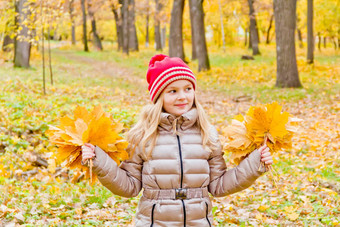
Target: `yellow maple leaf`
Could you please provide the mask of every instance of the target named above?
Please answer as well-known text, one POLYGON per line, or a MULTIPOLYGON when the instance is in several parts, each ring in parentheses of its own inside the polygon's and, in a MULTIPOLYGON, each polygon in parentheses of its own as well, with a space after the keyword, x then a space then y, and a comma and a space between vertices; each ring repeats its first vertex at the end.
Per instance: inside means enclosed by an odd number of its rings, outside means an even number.
POLYGON ((224 134, 227 138, 227 142, 225 148, 226 151, 232 152, 231 158, 234 163, 238 164, 250 153, 255 149, 263 145, 265 140, 270 142, 266 142, 272 153, 285 148, 291 148, 292 144, 291 140, 292 140, 293 133, 297 131, 297 125, 300 119, 291 117, 288 112, 282 112, 282 107, 276 102, 270 104, 254 106, 250 107, 245 116, 237 115, 232 121, 231 125, 224 130, 224 134))
POLYGON ((281 112, 282 108, 277 102, 273 102, 275 103, 265 105, 261 105, 250 108, 245 117, 245 125, 248 131, 250 132, 251 136, 255 138, 255 143, 258 147, 262 145, 265 138, 269 138, 267 139, 275 145, 276 140, 281 140, 289 133, 286 129, 286 125, 289 117, 289 113, 285 112, 281 112))
POLYGON ((56 157, 58 161, 62 162, 62 166, 73 168, 78 168, 86 172, 86 176, 95 178, 95 176, 90 176, 90 174, 87 167, 81 165, 81 146, 86 143, 90 143, 98 146, 108 153, 111 158, 119 165, 121 161, 125 160, 129 157, 126 149, 128 145, 127 141, 122 138, 119 134, 123 128, 123 124, 115 121, 113 119, 108 113, 104 113, 100 105, 93 108, 92 112, 88 112, 85 107, 77 107, 73 113, 73 119, 67 116, 60 118, 60 124, 58 127, 50 126, 46 134, 49 138, 50 142, 58 146, 56 157))

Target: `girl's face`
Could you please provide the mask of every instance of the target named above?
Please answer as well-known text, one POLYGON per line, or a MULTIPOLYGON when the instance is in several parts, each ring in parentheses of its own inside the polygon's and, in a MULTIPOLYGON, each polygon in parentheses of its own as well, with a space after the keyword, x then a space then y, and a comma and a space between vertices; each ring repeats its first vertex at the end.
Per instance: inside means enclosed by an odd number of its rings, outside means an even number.
POLYGON ((187 80, 177 80, 168 85, 163 92, 164 93, 163 102, 163 109, 168 113, 173 115, 177 117, 187 112, 192 108, 194 100, 195 94, 192 83, 187 80))

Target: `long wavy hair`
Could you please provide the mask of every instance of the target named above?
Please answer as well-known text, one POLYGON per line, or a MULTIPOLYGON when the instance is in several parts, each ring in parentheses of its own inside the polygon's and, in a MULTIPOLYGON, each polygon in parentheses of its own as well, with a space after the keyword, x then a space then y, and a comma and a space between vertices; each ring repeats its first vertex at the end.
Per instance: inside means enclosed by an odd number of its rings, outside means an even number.
MULTIPOLYGON (((133 154, 137 146, 140 146, 145 159, 148 160, 151 156, 152 151, 156 143, 158 135, 158 126, 160 122, 160 117, 163 110, 163 103, 164 97, 163 92, 157 100, 155 104, 150 104, 145 106, 142 110, 138 121, 130 130, 127 135, 127 138, 130 145, 130 150, 133 154)), ((210 129, 211 125, 205 112, 202 106, 197 99, 196 95, 195 95, 193 107, 196 107, 198 115, 198 118, 196 122, 197 127, 201 130, 202 142, 203 147, 209 151, 214 148, 218 146, 218 142, 212 139, 210 133, 210 129)))

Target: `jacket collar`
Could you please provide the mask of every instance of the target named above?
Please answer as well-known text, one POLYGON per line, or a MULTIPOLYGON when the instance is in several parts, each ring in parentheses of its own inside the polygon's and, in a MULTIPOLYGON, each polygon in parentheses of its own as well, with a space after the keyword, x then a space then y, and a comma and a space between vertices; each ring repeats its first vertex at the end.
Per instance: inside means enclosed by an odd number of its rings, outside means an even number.
POLYGON ((164 112, 161 113, 159 127, 165 129, 163 130, 169 131, 174 130, 175 134, 178 129, 185 130, 191 127, 196 123, 198 116, 197 109, 193 107, 192 109, 180 116, 176 118, 176 117, 168 113, 164 112))

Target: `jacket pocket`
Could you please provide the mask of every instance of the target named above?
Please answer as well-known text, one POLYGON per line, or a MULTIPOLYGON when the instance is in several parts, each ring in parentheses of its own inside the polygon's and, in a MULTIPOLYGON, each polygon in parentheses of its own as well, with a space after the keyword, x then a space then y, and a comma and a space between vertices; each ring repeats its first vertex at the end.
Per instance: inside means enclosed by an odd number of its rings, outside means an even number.
POLYGON ((154 221, 154 211, 156 204, 153 204, 151 212, 151 223, 150 227, 153 227, 154 221))
POLYGON ((211 225, 210 221, 208 217, 209 211, 209 207, 207 202, 205 202, 206 206, 206 218, 210 227, 211 227, 211 225))

